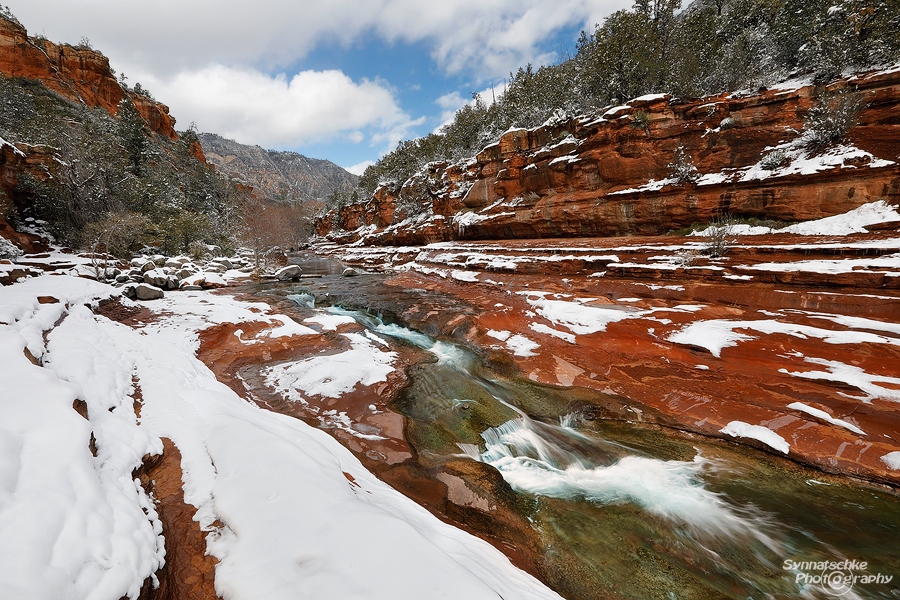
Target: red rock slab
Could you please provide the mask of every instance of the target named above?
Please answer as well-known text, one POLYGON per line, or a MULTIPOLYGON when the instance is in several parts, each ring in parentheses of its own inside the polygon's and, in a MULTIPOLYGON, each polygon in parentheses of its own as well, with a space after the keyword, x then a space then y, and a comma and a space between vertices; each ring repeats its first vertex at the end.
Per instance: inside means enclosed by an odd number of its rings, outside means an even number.
POLYGON ((155 590, 148 580, 138 597, 142 600, 213 600, 219 598, 215 591, 214 581, 215 567, 218 561, 206 552, 206 534, 194 519, 196 508, 186 503, 184 497, 180 452, 171 440, 163 438, 163 452, 160 456, 146 458, 138 474, 144 489, 155 497, 157 512, 162 523, 165 540, 166 564, 157 574, 159 585, 155 590))
MULTIPOLYGON (((593 278, 569 278, 567 283, 556 278, 506 275, 499 277, 505 285, 476 284, 406 272, 390 280, 393 285, 423 288, 452 294, 475 306, 476 327, 463 341, 477 347, 509 352, 504 343, 487 335, 488 330, 503 330, 526 336, 540 344, 535 357, 512 356, 524 375, 542 383, 581 386, 617 394, 659 410, 676 421, 678 427, 779 453, 752 440, 726 437, 719 431, 733 420, 766 426, 785 438, 791 446, 789 458, 829 471, 895 484, 900 483, 900 473, 890 470, 880 457, 900 448, 900 404, 879 398, 862 400, 863 392, 845 384, 801 378, 790 374, 826 368, 806 361, 804 357, 843 362, 873 375, 900 377, 900 346, 889 344, 828 344, 817 338, 805 338, 782 333, 764 334, 751 330, 736 330, 754 338, 723 349, 719 359, 706 350, 668 342, 665 337, 694 321, 716 319, 751 321, 771 319, 828 330, 846 330, 841 324, 785 311, 796 307, 803 294, 779 294, 774 286, 762 284, 724 285, 693 282, 683 290, 648 288, 640 282, 616 282, 593 278), (604 332, 576 336, 576 344, 530 329, 530 323, 539 323, 566 333, 571 332, 540 317, 519 291, 550 291, 595 298, 594 304, 610 304, 632 291, 642 294, 640 302, 620 303, 640 310, 701 303, 705 306, 697 312, 655 312, 609 324, 604 332), (798 401, 857 425, 867 434, 863 436, 786 406, 798 401), (782 311, 776 318, 759 313, 782 311), (670 323, 660 323, 652 318, 667 318, 670 323)), ((854 290, 845 304, 841 294, 812 294, 818 301, 827 300, 829 309, 840 314, 896 322, 898 301, 858 302, 866 290, 854 290)))

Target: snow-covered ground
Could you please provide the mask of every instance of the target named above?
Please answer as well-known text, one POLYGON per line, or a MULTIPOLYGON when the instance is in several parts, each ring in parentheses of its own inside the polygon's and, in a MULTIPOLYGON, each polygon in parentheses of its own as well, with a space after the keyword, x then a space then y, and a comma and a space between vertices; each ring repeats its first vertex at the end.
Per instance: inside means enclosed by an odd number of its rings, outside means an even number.
MULTIPOLYGON (((97 315, 85 306, 116 293, 112 286, 72 276, 43 275, 0 290, 0 599, 135 599, 142 584, 164 563, 162 527, 153 502, 133 475, 144 455, 161 453, 163 437, 171 439, 182 453, 185 501, 197 508, 196 519, 208 534, 208 552, 219 561, 215 573, 216 591, 226 599, 367 598, 559 598, 556 594, 517 568, 489 544, 441 521, 370 474, 352 455, 330 436, 295 419, 263 410, 243 400, 196 358, 198 331, 215 323, 261 321, 269 323, 269 335, 319 335, 315 331, 257 306, 202 292, 179 292, 142 304, 161 314, 155 322, 136 329, 97 315), (82 418, 72 406, 77 399, 86 402, 88 419, 82 418), (52 296, 60 302, 40 304, 40 296, 52 296), (140 418, 134 409, 140 387, 140 418), (96 457, 89 448, 92 434, 96 444, 96 457), (26 349, 40 364, 30 363, 26 349)), ((352 348, 386 359, 374 366, 370 379, 378 379, 390 356, 359 338, 352 348)))

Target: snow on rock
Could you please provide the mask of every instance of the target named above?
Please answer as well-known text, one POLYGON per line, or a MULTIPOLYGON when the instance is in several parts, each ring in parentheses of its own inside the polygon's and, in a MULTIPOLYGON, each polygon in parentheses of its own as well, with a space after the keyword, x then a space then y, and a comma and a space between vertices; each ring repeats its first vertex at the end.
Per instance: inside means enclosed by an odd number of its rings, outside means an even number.
POLYGON ((804 358, 806 362, 825 366, 828 371, 792 372, 785 369, 779 369, 779 372, 804 379, 830 381, 845 383, 862 391, 866 395, 861 397, 840 393, 842 395, 854 398, 869 404, 875 397, 900 403, 900 377, 881 376, 868 373, 858 367, 837 361, 815 358, 804 358), (885 383, 892 387, 883 387, 877 383, 885 383))
POLYGON ((486 334, 491 337, 492 337, 501 341, 506 341, 511 335, 511 331, 501 330, 500 331, 494 330, 488 330, 486 334))
POLYGON ((356 323, 355 319, 349 316, 323 313, 304 319, 303 323, 312 323, 317 324, 321 327, 323 331, 335 331, 339 326, 356 323))
POLYGON ((704 348, 717 358, 721 356, 723 348, 736 346, 738 342, 756 339, 752 336, 735 332, 735 322, 719 320, 699 321, 688 325, 667 337, 668 341, 678 344, 696 347, 704 348))
MULTIPOLYGON (((208 552, 219 561, 215 573, 217 593, 230 600, 315 598, 319 600, 358 598, 508 599, 560 598, 534 578, 512 566, 508 559, 487 543, 441 521, 370 474, 353 455, 330 436, 295 419, 258 408, 239 397, 194 356, 199 331, 218 322, 273 319, 252 304, 210 294, 178 293, 145 305, 159 312, 157 320, 137 330, 94 314, 80 305, 114 293, 110 286, 66 276, 44 276, 0 290, 0 476, 0 597, 57 600, 136 598, 144 581, 162 564, 161 530, 152 504, 130 474, 144 453, 159 452, 161 437, 170 438, 181 453, 185 501, 197 508, 196 520, 207 534, 208 552), (44 359, 44 367, 32 365, 22 351, 30 342, 44 359), (134 380, 144 398, 139 422, 133 409, 134 380), (87 402, 90 424, 71 407, 76 397, 87 402), (59 303, 40 305, 38 295, 53 295, 59 303), (97 458, 88 449, 92 430, 97 442, 97 458), (50 330, 46 349, 38 332, 50 330)), ((347 336, 355 349, 367 345, 366 338, 347 336)), ((364 348, 369 357, 379 356, 373 347, 364 348)))
POLYGON ((823 170, 857 168, 855 165, 860 164, 867 168, 875 168, 889 166, 896 163, 892 161, 875 158, 872 154, 850 145, 839 145, 829 149, 822 153, 810 155, 804 146, 805 140, 802 136, 792 141, 780 145, 770 150, 783 154, 783 165, 773 168, 765 168, 766 157, 744 171, 739 181, 750 181, 790 175, 809 175, 823 170))
POLYGON ((273 338, 297 336, 315 335, 319 332, 298 323, 288 316, 282 315, 272 315, 271 320, 280 322, 282 325, 260 332, 259 337, 266 337, 273 338))
POLYGON ((478 282, 477 274, 469 271, 459 270, 453 270, 450 275, 454 279, 465 282, 478 282))
POLYGON ((740 265, 736 267, 742 270, 779 272, 806 272, 826 274, 836 274, 854 272, 861 272, 872 273, 876 269, 900 270, 900 254, 892 254, 879 257, 856 259, 828 259, 782 262, 759 263, 754 265, 740 265))
POLYGON ((800 402, 795 402, 788 405, 787 408, 800 411, 832 424, 845 428, 860 435, 866 435, 865 432, 855 425, 844 420, 835 418, 823 410, 812 407, 800 402))
POLYGON ((745 329, 768 335, 775 334, 784 334, 802 338, 818 338, 829 344, 853 344, 868 343, 900 345, 900 339, 864 331, 847 331, 829 330, 803 325, 794 324, 773 320, 736 321, 720 319, 716 320, 697 321, 668 336, 667 340, 674 343, 704 348, 716 357, 720 357, 724 348, 734 346, 739 342, 755 339, 754 336, 735 332, 734 329, 745 329))
MULTIPOLYGON (((845 213, 816 220, 799 223, 779 229, 774 229, 769 227, 735 223, 726 226, 728 235, 760 235, 786 233, 801 235, 842 236, 867 232, 866 227, 887 222, 900 221, 900 215, 896 207, 889 205, 886 201, 878 200, 861 206, 845 213)), ((692 231, 690 235, 708 237, 718 230, 718 226, 711 226, 701 230, 692 231)))
POLYGON ((890 469, 896 470, 900 470, 900 451, 894 451, 882 456, 880 460, 886 464, 890 469))
POLYGON ((281 281, 295 280, 299 278, 302 273, 301 268, 297 265, 288 265, 278 270, 274 275, 275 278, 281 281))
POLYGON ((540 323, 530 323, 529 328, 535 332, 550 335, 566 341, 571 344, 576 344, 576 336, 572 334, 560 331, 540 323))
POLYGON ((900 220, 900 214, 895 207, 891 206, 884 201, 875 201, 861 206, 846 213, 817 220, 797 224, 777 230, 777 233, 791 233, 801 235, 846 235, 865 232, 867 226, 892 221, 900 220))
POLYGON ((733 437, 737 437, 753 439, 759 441, 776 450, 785 454, 789 453, 790 447, 787 441, 780 435, 768 428, 760 425, 751 425, 747 423, 739 421, 731 421, 728 425, 720 430, 720 432, 733 437))
POLYGON ((281 364, 266 369, 266 384, 288 397, 292 396, 292 390, 298 390, 310 395, 336 398, 352 390, 359 384, 367 386, 386 381, 388 375, 394 371, 393 363, 397 356, 395 352, 386 352, 375 347, 368 338, 360 334, 346 332, 343 336, 350 340, 351 349, 340 353, 329 355, 322 355, 295 362, 281 364))
POLYGON ((530 357, 538 355, 534 351, 541 346, 537 343, 523 335, 517 334, 510 337, 506 340, 506 347, 515 354, 513 355, 524 357, 530 357))
POLYGON ((633 310, 626 307, 604 308, 606 307, 587 306, 581 303, 559 300, 552 300, 533 294, 529 293, 528 301, 540 315, 556 325, 560 325, 579 335, 584 335, 604 331, 609 323, 642 316, 646 312, 633 310))

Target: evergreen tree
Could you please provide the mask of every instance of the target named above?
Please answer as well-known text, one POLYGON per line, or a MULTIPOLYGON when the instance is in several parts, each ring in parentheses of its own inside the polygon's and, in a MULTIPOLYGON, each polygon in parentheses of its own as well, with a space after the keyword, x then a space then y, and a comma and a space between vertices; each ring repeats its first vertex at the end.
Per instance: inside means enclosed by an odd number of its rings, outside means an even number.
POLYGON ((127 95, 120 103, 117 115, 119 120, 119 134, 129 157, 132 174, 141 176, 141 165, 144 160, 148 146, 147 133, 144 121, 131 99, 127 95))

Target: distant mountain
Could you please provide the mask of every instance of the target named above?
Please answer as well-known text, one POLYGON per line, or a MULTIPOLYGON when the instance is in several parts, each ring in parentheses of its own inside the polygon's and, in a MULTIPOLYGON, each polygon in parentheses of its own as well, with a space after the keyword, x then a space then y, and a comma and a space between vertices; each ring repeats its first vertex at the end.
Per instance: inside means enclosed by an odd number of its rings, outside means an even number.
POLYGON ((292 201, 301 201, 326 198, 335 190, 349 192, 356 188, 358 177, 327 160, 308 158, 297 153, 266 150, 258 146, 244 145, 216 134, 200 133, 199 138, 207 160, 221 172, 246 183, 273 199, 282 199, 292 201))

